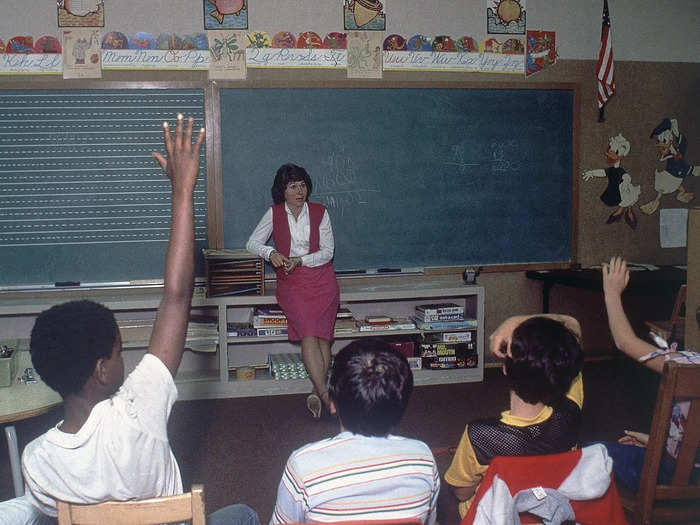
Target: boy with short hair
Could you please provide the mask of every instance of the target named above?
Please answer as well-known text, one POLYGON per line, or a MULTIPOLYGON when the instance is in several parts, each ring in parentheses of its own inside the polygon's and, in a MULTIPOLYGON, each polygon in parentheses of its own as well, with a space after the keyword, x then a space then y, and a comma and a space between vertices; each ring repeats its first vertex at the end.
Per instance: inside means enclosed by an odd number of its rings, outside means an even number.
MULTIPOLYGON (((172 183, 172 219, 165 268, 163 296, 159 307, 147 353, 125 381, 120 334, 113 313, 102 305, 89 301, 74 301, 54 306, 38 316, 31 334, 30 350, 34 367, 45 382, 62 395, 64 402, 64 420, 28 445, 23 452, 22 467, 27 490, 26 499, 48 516, 56 516, 56 500, 88 504, 111 500, 141 499, 183 493, 179 468, 168 441, 167 422, 178 393, 174 379, 182 357, 194 283, 194 222, 193 195, 200 164, 200 149, 204 139, 204 129, 192 143, 193 118, 189 118, 186 126, 182 115, 178 115, 174 139, 167 123, 163 124, 167 158, 159 153, 152 153, 172 183)), ((209 518, 209 523, 258 524, 257 514, 244 504, 223 508, 209 518)))
POLYGON ((298 522, 328 522, 346 520, 369 520, 419 518, 426 525, 433 525, 436 517, 436 504, 439 491, 439 473, 432 453, 424 442, 390 434, 391 430, 400 422, 412 391, 413 377, 406 358, 387 342, 374 339, 362 339, 353 342, 339 352, 335 359, 330 378, 330 408, 339 418, 341 432, 334 437, 308 444, 294 451, 289 457, 278 489, 277 500, 270 524, 298 522))
POLYGON ((491 337, 491 351, 504 360, 503 368, 510 390, 510 410, 504 411, 499 418, 479 420, 467 425, 445 478, 459 501, 459 511, 462 518, 466 514, 472 499, 492 459, 497 456, 524 456, 550 454, 565 452, 575 447, 577 443, 583 399, 583 386, 580 372, 583 359, 579 340, 580 330, 578 322, 570 316, 551 315, 531 317, 518 316, 507 319, 491 337))

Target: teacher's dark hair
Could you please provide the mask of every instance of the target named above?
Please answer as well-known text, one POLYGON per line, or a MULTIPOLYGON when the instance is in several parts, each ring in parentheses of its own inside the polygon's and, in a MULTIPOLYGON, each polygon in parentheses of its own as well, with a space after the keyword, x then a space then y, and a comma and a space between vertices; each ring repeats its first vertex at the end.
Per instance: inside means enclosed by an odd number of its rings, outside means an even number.
POLYGON ((109 359, 118 335, 118 327, 113 313, 101 304, 86 300, 79 300, 56 305, 42 312, 37 318, 32 329, 30 341, 30 352, 33 365, 42 380, 64 398, 68 395, 80 392, 94 369, 99 358, 109 359))
POLYGON ((273 202, 279 204, 285 202, 284 193, 289 182, 304 181, 307 187, 307 201, 312 192, 312 181, 305 168, 289 163, 281 166, 277 171, 271 191, 273 202))
POLYGON ((505 372, 510 387, 523 400, 532 404, 540 402, 547 404, 555 403, 563 399, 574 380, 581 370, 583 358, 580 342, 576 335, 558 321, 543 317, 533 317, 519 325, 513 332, 511 347, 511 356, 505 358, 505 372))
POLYGON ((400 422, 409 400, 413 385, 413 376, 406 357, 386 342, 378 339, 361 339, 353 342, 341 350, 335 358, 329 384, 329 393, 343 427, 350 432, 367 436, 385 436, 400 422))

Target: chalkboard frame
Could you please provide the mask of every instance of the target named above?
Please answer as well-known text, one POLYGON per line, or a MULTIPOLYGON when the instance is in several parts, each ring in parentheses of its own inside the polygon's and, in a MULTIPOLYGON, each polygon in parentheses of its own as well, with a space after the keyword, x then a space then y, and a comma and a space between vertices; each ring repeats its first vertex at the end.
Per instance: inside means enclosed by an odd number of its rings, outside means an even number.
MULTIPOLYGON (((546 262, 505 264, 491 264, 479 266, 481 271, 490 272, 560 269, 569 268, 577 262, 578 198, 578 179, 575 174, 579 163, 580 100, 578 84, 565 82, 539 83, 493 82, 424 82, 375 80, 317 81, 291 81, 266 80, 264 81, 226 82, 212 83, 208 96, 207 114, 221 118, 220 93, 221 89, 252 88, 338 89, 348 88, 357 89, 405 89, 506 90, 564 90, 572 92, 572 120, 573 124, 572 137, 571 209, 569 239, 570 245, 570 260, 546 262)), ((208 180, 212 187, 212 194, 220 198, 223 194, 222 165, 222 122, 217 122, 211 129, 207 128, 208 140, 213 149, 211 162, 208 158, 208 180)), ((235 248, 224 246, 224 210, 222 202, 209 207, 209 216, 210 246, 216 248, 235 248)), ((434 275, 454 273, 463 270, 465 266, 424 267, 424 273, 434 275)))

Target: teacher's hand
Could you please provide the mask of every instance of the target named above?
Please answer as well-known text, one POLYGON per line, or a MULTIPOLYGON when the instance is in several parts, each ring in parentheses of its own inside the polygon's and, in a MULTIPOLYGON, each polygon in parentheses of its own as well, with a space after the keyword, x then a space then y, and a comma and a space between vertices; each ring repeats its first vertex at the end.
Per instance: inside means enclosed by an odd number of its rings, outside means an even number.
POLYGON ((294 269, 302 264, 302 260, 301 257, 290 257, 292 258, 287 258, 284 264, 284 269, 287 274, 289 274, 294 271, 294 269))
POLYGON ((280 253, 276 251, 273 251, 270 256, 270 262, 275 268, 279 268, 286 265, 285 264, 288 259, 280 253))

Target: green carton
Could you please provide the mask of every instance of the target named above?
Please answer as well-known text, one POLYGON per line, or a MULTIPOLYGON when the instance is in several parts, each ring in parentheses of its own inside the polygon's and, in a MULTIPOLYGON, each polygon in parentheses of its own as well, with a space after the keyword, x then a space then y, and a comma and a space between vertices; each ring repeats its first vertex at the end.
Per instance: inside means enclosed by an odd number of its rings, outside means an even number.
POLYGON ((14 380, 16 368, 16 363, 18 355, 17 341, 0 341, 0 387, 6 387, 11 386, 14 380))

